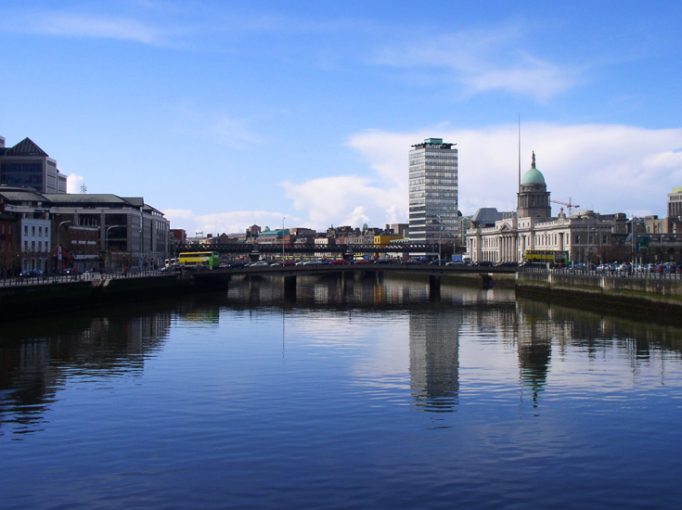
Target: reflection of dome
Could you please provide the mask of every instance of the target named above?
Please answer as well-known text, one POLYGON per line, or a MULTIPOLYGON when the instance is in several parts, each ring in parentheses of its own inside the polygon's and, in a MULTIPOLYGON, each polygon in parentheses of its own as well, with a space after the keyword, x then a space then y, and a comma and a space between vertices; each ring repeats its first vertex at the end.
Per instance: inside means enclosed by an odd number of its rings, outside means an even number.
POLYGON ((535 155, 533 151, 532 161, 532 165, 530 169, 524 174, 521 181, 521 185, 527 186, 532 185, 546 185, 545 180, 543 175, 536 167, 535 159, 535 155))

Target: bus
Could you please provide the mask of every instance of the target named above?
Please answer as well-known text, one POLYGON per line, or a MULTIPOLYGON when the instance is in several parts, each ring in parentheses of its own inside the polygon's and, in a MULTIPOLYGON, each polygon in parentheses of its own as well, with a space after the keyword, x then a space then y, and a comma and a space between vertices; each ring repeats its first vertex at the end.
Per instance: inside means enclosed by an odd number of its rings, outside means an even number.
POLYGON ((524 254, 524 262, 528 263, 545 264, 549 264, 555 266, 566 266, 568 263, 568 251, 548 250, 527 250, 524 254))
POLYGON ((192 252, 180 252, 178 255, 178 264, 182 267, 191 268, 195 268, 199 267, 203 268, 214 269, 219 267, 221 260, 218 252, 202 251, 196 251, 192 252))

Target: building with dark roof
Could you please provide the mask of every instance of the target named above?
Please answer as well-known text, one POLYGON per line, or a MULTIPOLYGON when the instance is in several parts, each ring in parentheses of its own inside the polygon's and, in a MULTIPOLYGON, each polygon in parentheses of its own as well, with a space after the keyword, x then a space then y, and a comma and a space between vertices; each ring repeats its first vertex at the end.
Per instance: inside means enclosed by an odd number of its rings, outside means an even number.
POLYGON ((5 139, 0 136, 0 185, 32 189, 41 193, 66 193, 66 176, 59 172, 56 161, 48 156, 49 155, 29 138, 25 138, 12 147, 5 147, 5 139))
POLYGON ((161 267, 169 252, 169 222, 159 210, 145 203, 143 197, 122 197, 111 194, 89 194, 39 193, 29 189, 0 187, 0 213, 10 224, 14 222, 16 252, 14 256, 0 257, 0 265, 4 259, 14 262, 1 268, 7 272, 30 271, 61 272, 64 268, 73 267, 79 270, 91 269, 102 270, 140 269, 161 267))

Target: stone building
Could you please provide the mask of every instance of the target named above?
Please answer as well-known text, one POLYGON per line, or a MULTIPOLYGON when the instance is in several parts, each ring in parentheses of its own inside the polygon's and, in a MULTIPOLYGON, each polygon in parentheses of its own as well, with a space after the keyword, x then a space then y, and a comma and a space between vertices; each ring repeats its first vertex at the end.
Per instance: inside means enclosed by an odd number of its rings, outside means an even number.
POLYGON ((139 269, 161 267, 169 252, 169 223, 162 213, 144 202, 141 197, 121 197, 109 194, 42 194, 26 188, 0 187, 0 208, 5 236, 1 247, 14 246, 14 253, 4 253, 0 260, 2 264, 0 270, 8 274, 15 274, 20 271, 59 272, 67 267, 102 270, 139 269))
MULTIPOLYGON (((603 215, 590 211, 581 211, 568 216, 561 210, 557 217, 551 217, 550 195, 543 175, 536 165, 535 153, 533 153, 531 167, 522 177, 517 198, 517 209, 516 214, 495 220, 493 224, 473 220, 467 234, 467 250, 473 262, 510 263, 519 263, 525 260, 529 254, 540 252, 550 253, 565 261, 578 262, 599 262, 622 257, 622 247, 627 236, 627 217, 622 213, 603 215)), ((489 219, 491 215, 489 210, 484 217, 489 219)))

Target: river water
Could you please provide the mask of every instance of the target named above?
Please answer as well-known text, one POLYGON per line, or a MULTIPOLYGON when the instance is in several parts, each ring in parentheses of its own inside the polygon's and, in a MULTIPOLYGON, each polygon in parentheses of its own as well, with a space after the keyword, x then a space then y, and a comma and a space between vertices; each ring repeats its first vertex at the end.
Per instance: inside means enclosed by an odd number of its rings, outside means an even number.
POLYGON ((679 508, 682 489, 682 329, 637 322, 515 298, 513 290, 479 290, 444 284, 439 299, 429 300, 427 282, 387 279, 349 281, 302 279, 295 299, 284 300, 279 286, 267 280, 233 282, 229 291, 124 305, 24 323, 3 323, 0 350, 0 509, 153 508, 296 508, 679 508))

